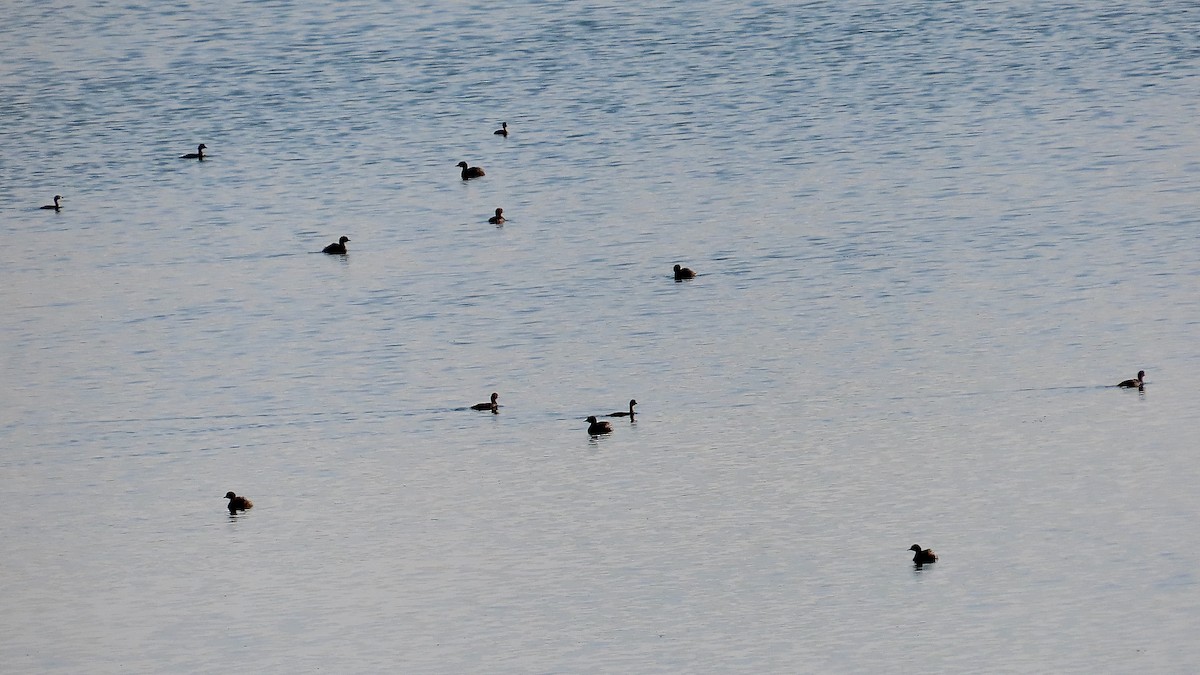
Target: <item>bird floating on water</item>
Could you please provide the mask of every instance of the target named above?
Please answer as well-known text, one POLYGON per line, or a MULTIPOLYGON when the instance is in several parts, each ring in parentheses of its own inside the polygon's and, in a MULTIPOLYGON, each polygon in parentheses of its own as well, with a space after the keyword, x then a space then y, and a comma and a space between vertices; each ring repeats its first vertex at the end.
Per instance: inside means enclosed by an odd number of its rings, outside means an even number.
POLYGON ((598 421, 595 416, 590 416, 585 419, 589 424, 588 433, 591 435, 597 435, 611 433, 613 429, 610 423, 606 421, 598 421))
POLYGON ((629 402, 629 410, 627 411, 615 412, 607 414, 606 416, 611 417, 629 417, 632 419, 634 416, 634 406, 637 405, 637 401, 632 399, 629 402))
POLYGON ((345 244, 351 240, 347 236, 341 236, 338 242, 330 244, 323 249, 323 253, 334 255, 343 255, 347 254, 347 248, 345 244))
POLYGON ((507 129, 507 122, 502 122, 502 128, 493 132, 495 136, 496 135, 507 137, 509 133, 507 129))
POLYGON ((674 267, 674 279, 677 281, 681 281, 687 279, 692 279, 696 277, 696 273, 689 268, 683 267, 677 263, 674 267))
POLYGON ((230 500, 227 508, 232 515, 237 511, 244 511, 253 507, 253 502, 249 499, 243 496, 237 496, 233 491, 229 491, 225 496, 225 498, 230 500))
POLYGON ((930 549, 922 549, 919 544, 913 544, 909 550, 914 551, 913 563, 918 567, 927 564, 932 564, 938 560, 938 556, 930 549))
POLYGON ((1144 386, 1144 381, 1145 371, 1140 369, 1137 374, 1137 378, 1125 380, 1117 384, 1116 386, 1122 388, 1135 388, 1142 389, 1144 386))
POLYGON ((488 223, 499 225, 507 221, 506 220, 503 215, 503 208, 495 208, 495 215, 489 218, 488 223))
POLYGON ((60 200, 62 199, 62 195, 55 195, 53 199, 54 204, 41 206, 40 209, 45 210, 55 210, 56 212, 61 210, 60 200))
POLYGON ((191 159, 203 160, 205 158, 204 151, 208 147, 202 143, 197 146, 197 153, 190 153, 180 156, 180 158, 191 159))
POLYGON ((455 165, 462 168, 461 175, 462 180, 466 181, 467 180, 484 176, 485 174, 484 170, 480 167, 469 167, 465 161, 463 161, 455 165))
POLYGON ((479 403, 471 406, 471 410, 478 410, 482 411, 486 410, 494 412, 498 412, 498 393, 492 392, 489 403, 479 403))

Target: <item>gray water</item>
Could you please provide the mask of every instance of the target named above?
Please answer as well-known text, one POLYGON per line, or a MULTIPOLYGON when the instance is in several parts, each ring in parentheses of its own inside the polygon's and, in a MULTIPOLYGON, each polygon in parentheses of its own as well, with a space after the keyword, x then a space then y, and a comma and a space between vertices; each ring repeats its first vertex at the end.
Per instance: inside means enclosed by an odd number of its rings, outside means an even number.
POLYGON ((1200 667, 1196 385, 1200 378, 1200 131, 1200 13, 1194 3, 968 3, 754 2, 401 4, 382 2, 124 4, 11 1, 0 24, 0 263, 4 386, 0 387, 0 662, 5 673, 169 673, 1194 672, 1200 667), (640 400, 635 423, 616 418, 612 435, 589 439, 583 417, 622 409, 640 400), (918 571, 910 564, 912 542, 935 548, 942 560, 918 571), (232 489, 257 505, 231 518, 221 497, 232 489), (351 238, 347 257, 314 253, 343 234, 351 238), (455 163, 484 166, 488 176, 464 184, 455 163), (1146 369, 1144 392, 1110 386, 1146 369), (468 410, 499 391, 499 415, 468 410), (698 270, 695 281, 672 281, 676 262, 698 270), (485 221, 499 206, 511 220, 499 229, 485 221), (209 160, 177 159, 205 142, 209 160), (62 212, 37 209, 63 194, 62 212))

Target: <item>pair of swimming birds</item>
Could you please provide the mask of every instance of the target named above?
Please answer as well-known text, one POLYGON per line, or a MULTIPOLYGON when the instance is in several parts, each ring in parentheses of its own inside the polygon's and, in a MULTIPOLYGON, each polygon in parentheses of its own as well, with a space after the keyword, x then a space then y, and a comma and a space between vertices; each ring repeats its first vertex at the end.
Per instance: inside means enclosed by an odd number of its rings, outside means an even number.
MULTIPOLYGON (((606 421, 599 421, 596 416, 590 416, 585 419, 589 424, 588 431, 589 435, 597 435, 611 433, 613 430, 610 422, 606 421)), ((635 416, 634 408, 637 404, 637 400, 631 399, 629 402, 629 409, 626 411, 613 412, 604 416, 608 417, 629 417, 632 421, 635 416)))
MULTIPOLYGON (((611 422, 599 421, 596 416, 590 416, 585 419, 589 424, 588 433, 592 435, 598 435, 612 432, 611 422)), ((471 406, 471 410, 488 411, 498 414, 498 393, 492 392, 489 402, 479 403, 471 406)), ((634 399, 630 399, 629 410, 610 413, 605 416, 609 417, 635 417, 635 407, 638 402, 634 399)))

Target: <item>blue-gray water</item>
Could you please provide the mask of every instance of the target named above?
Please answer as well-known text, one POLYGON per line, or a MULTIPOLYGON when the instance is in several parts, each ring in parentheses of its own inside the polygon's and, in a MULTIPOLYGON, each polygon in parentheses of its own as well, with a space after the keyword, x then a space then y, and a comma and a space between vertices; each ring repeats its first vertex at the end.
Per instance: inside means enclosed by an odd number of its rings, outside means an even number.
POLYGON ((1193 672, 1200 667, 1200 559, 1197 383, 1200 379, 1200 14, 1193 2, 1068 3, 668 2, 650 10, 626 3, 246 3, 127 4, 12 1, 0 22, 0 305, 0 500, 0 662, 5 673, 168 673, 1193 672), (631 397, 641 402, 635 424, 615 418, 613 435, 589 440, 583 416, 620 410, 631 397), (231 519, 221 497, 228 489, 251 496, 257 507, 231 519), (933 546, 942 561, 916 572, 907 547, 933 546), (346 258, 313 253, 342 234, 352 238, 346 258), (465 184, 454 165, 464 159, 488 174, 465 184), (466 410, 498 390, 500 415, 466 410), (1110 386, 1146 369, 1144 393, 1110 386), (176 159, 203 141, 212 156, 203 162, 176 159), (672 282, 676 262, 700 272, 693 282, 672 282), (496 206, 511 218, 501 229, 486 223, 496 206), (39 209, 62 193, 62 212, 39 209))

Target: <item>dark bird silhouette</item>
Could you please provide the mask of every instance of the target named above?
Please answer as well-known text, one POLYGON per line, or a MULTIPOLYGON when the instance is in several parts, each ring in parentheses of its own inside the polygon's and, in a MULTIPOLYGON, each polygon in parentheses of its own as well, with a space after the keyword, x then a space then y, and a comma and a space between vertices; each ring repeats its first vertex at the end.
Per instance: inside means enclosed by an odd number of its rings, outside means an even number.
POLYGON ((1136 378, 1125 380, 1116 385, 1117 387, 1126 388, 1135 388, 1142 389, 1144 385, 1145 370, 1139 370, 1136 378))
POLYGON ((180 156, 180 158, 191 159, 203 160, 205 158, 204 151, 208 147, 202 143, 198 145, 196 153, 190 153, 180 156))
POLYGON ((499 225, 502 224, 507 220, 503 216, 503 209, 498 207, 495 211, 495 215, 489 218, 488 223, 499 225))
POLYGON ((495 136, 496 135, 500 135, 506 137, 510 134, 507 129, 507 123, 502 121, 502 128, 493 132, 495 136))
POLYGON ((45 210, 51 210, 60 211, 61 209, 60 201, 63 197, 60 195, 55 195, 53 199, 54 204, 41 206, 40 209, 45 210))
POLYGON ((590 416, 585 419, 589 422, 588 434, 593 435, 612 433, 612 427, 610 423, 606 421, 597 421, 596 416, 590 416))
POLYGON ((693 270, 681 266, 677 264, 674 267, 674 279, 677 281, 681 281, 687 279, 691 279, 695 278, 696 274, 693 270))
POLYGON ((323 252, 327 254, 338 254, 343 255, 347 254, 347 248, 345 244, 351 240, 347 236, 341 236, 338 242, 330 244, 323 249, 323 252))
POLYGON ((918 567, 927 564, 932 564, 938 560, 938 556, 930 549, 922 549, 919 544, 913 544, 909 550, 914 551, 913 563, 918 567))
POLYGON ((483 411, 488 410, 493 412, 497 412, 498 406, 498 393, 492 392, 489 403, 479 403, 471 406, 471 409, 483 411))
POLYGON ((230 513, 233 514, 237 511, 244 511, 253 507, 253 504, 251 500, 243 496, 237 496, 234 492, 230 491, 225 495, 225 498, 230 500, 228 506, 230 513))
POLYGON ((629 410, 626 412, 616 412, 605 415, 611 417, 627 417, 634 418, 634 407, 637 403, 637 401, 632 399, 629 402, 629 410))
POLYGON ((469 167, 465 160, 455 165, 462 168, 461 177, 464 181, 474 178, 482 177, 486 174, 483 169, 479 167, 469 167))

